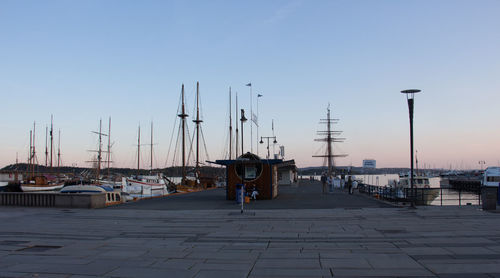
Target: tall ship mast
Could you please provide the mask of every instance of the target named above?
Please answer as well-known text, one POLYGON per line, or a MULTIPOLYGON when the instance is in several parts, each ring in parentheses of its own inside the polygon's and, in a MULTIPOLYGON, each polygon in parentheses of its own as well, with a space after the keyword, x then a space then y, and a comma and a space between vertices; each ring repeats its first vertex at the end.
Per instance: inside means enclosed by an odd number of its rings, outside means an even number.
POLYGON ((36 150, 35 148, 36 144, 35 140, 36 136, 36 122, 33 125, 33 130, 30 131, 30 150, 28 158, 28 171, 26 180, 20 184, 20 187, 23 192, 44 191, 57 190, 63 187, 64 184, 54 180, 50 180, 44 175, 35 172, 35 168, 37 168, 37 164, 36 150))
POLYGON ((182 139, 182 151, 181 149, 182 155, 182 176, 181 183, 185 183, 187 173, 186 168, 186 158, 185 154, 186 142, 186 119, 188 116, 188 114, 186 114, 185 107, 185 105, 184 84, 182 84, 181 95, 181 113, 177 115, 177 116, 181 118, 181 122, 180 123, 181 127, 182 139))
POLYGON ((232 115, 231 98, 231 87, 229 87, 229 160, 233 159, 232 158, 232 137, 233 139, 232 130, 232 115))
POLYGON ((199 82, 197 82, 196 97, 196 119, 192 121, 194 122, 196 126, 195 133, 196 131, 196 158, 195 169, 197 173, 199 170, 200 163, 199 158, 199 152, 200 132, 200 124, 204 121, 200 120, 199 101, 199 82))
POLYGON ((339 119, 331 119, 331 113, 329 105, 327 111, 327 119, 320 119, 320 124, 324 124, 327 128, 326 130, 318 131, 317 134, 323 138, 315 139, 315 141, 324 142, 326 143, 326 150, 325 154, 317 155, 313 155, 313 157, 320 157, 325 159, 328 169, 328 175, 335 174, 335 165, 334 158, 339 157, 346 157, 346 154, 334 154, 334 148, 333 143, 340 142, 344 142, 345 138, 338 137, 343 131, 337 131, 333 129, 333 124, 338 123, 339 119))

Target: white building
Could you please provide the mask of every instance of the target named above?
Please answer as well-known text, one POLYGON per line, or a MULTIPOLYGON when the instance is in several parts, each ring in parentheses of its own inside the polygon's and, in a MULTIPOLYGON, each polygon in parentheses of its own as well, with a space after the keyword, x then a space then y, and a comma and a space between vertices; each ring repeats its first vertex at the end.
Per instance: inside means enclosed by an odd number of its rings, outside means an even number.
POLYGON ((284 162, 278 166, 278 184, 281 185, 289 185, 296 184, 298 179, 297 170, 297 168, 294 160, 290 160, 286 161, 282 161, 284 162))
POLYGON ((372 159, 367 159, 363 160, 363 168, 370 168, 375 169, 376 167, 376 160, 372 159))

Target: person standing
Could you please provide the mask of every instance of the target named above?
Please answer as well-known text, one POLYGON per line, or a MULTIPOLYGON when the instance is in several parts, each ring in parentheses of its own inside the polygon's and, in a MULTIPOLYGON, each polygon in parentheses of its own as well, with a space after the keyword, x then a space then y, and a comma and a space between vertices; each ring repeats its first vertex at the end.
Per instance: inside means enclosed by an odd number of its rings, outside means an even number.
POLYGON ((321 175, 322 189, 322 193, 324 194, 326 193, 326 189, 327 179, 326 173, 323 172, 322 177, 321 175))

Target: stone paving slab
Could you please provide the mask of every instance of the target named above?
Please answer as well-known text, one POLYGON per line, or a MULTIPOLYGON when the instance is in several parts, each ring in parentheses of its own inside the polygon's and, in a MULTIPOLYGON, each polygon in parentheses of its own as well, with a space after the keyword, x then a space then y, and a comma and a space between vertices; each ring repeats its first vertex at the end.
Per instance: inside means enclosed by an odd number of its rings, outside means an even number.
POLYGON ((356 209, 289 209, 257 210, 241 215, 238 208, 231 210, 188 210, 98 209, 92 210, 0 207, 0 219, 9 225, 0 225, 0 277, 232 277, 437 277, 500 277, 500 214, 481 211, 479 207, 420 207, 416 209, 371 207, 356 209))
POLYGON ((175 269, 162 269, 143 267, 133 267, 128 266, 124 267, 118 268, 106 274, 107 277, 112 277, 135 278, 140 278, 169 277, 190 278, 195 275, 194 271, 189 270, 175 269))

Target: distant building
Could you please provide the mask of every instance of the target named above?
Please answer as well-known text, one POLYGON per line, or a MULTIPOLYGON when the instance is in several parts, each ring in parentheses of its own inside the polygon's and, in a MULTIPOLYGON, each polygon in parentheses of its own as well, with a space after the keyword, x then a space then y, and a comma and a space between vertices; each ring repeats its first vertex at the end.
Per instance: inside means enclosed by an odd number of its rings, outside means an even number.
POLYGON ((296 184, 297 180, 298 180, 297 169, 296 165, 294 160, 287 160, 289 161, 284 161, 280 164, 278 164, 278 184, 281 185, 289 185, 296 184))
POLYGON ((367 159, 363 160, 363 168, 368 168, 375 169, 376 167, 376 160, 372 159, 367 159))

